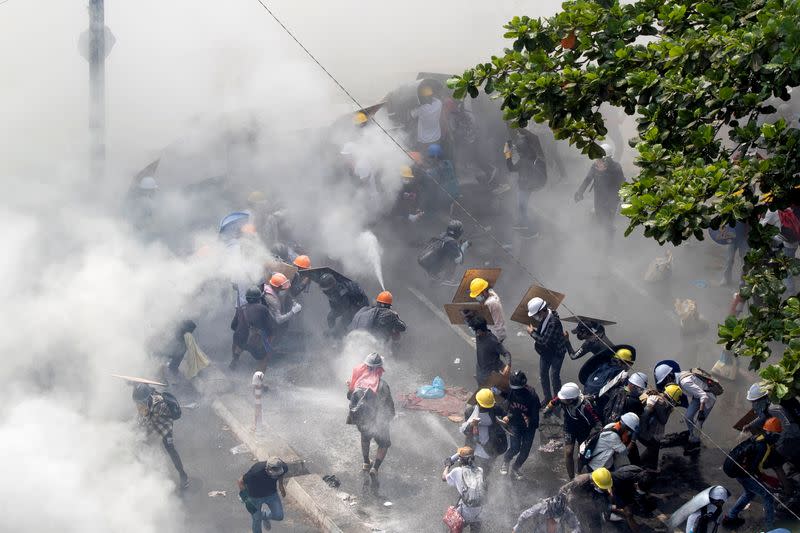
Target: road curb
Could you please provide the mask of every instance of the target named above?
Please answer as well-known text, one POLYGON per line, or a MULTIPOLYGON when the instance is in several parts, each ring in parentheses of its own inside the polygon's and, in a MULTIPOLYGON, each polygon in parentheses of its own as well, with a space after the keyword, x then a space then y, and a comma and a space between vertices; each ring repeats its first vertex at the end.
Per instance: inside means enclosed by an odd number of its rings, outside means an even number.
MULTIPOLYGON (((325 483, 319 475, 309 473, 302 458, 272 430, 268 426, 264 426, 262 434, 269 435, 269 442, 257 436, 246 427, 218 397, 211 402, 212 409, 230 428, 240 441, 246 445, 259 461, 267 460, 271 455, 278 455, 289 465, 288 479, 286 486, 287 494, 320 526, 320 530, 329 533, 366 533, 373 530, 363 523, 347 504, 340 499, 335 491, 325 483)), ((238 402, 236 397, 227 397, 226 401, 238 402)))

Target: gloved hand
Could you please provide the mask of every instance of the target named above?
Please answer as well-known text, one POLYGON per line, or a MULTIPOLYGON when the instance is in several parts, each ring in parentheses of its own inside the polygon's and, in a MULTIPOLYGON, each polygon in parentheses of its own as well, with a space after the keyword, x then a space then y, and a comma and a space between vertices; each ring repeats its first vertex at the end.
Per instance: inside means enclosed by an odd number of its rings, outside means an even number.
POLYGON ((574 201, 577 203, 583 200, 583 194, 579 192, 576 192, 574 196, 574 201))
POLYGON ((302 307, 302 305, 300 303, 296 302, 294 302, 291 309, 291 312, 296 315, 297 314, 301 311, 302 307))

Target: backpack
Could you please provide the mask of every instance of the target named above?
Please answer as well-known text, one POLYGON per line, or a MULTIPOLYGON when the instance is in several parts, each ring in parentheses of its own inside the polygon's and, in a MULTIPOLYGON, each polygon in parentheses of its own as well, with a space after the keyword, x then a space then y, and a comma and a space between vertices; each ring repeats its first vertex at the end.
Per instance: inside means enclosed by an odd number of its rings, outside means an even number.
POLYGON ((698 368, 691 368, 690 373, 702 381, 706 386, 708 391, 717 396, 724 394, 724 389, 720 382, 715 377, 705 370, 698 368))
POLYGON ((481 468, 473 466, 464 466, 462 469, 462 479, 464 486, 460 494, 463 504, 469 507, 481 507, 485 494, 485 488, 483 472, 481 468))
POLYGON ((792 207, 778 211, 779 220, 781 225, 780 230, 781 235, 788 241, 792 243, 797 243, 800 239, 800 220, 796 211, 795 212, 796 207, 792 207))
POLYGON ((588 465, 592 458, 594 450, 601 434, 606 430, 601 428, 590 434, 590 436, 580 445, 579 449, 578 460, 579 470, 583 467, 588 465))
POLYGON ((445 239, 440 237, 435 237, 430 239, 418 256, 417 260, 419 265, 426 270, 430 270, 435 267, 438 261, 445 244, 445 239))
POLYGON ((364 292, 357 283, 347 280, 344 284, 350 306, 359 310, 364 307, 368 307, 370 304, 369 300, 364 292))
POLYGON ((350 331, 359 330, 363 330, 372 331, 378 312, 378 307, 372 307, 368 306, 366 307, 362 307, 354 316, 349 327, 350 331))
POLYGON ((727 455, 723 464, 723 472, 731 478, 739 478, 748 477, 748 472, 738 465, 746 466, 752 459, 756 451, 756 443, 755 438, 750 438, 735 446, 727 455))
POLYGON ((486 447, 488 453, 494 457, 504 454, 508 448, 508 439, 505 431, 493 418, 493 422, 489 429, 489 440, 486 447))
POLYGON ((170 418, 173 420, 177 420, 181 418, 182 412, 180 404, 176 397, 171 393, 166 391, 162 391, 160 395, 162 396, 163 400, 167 406, 169 411, 170 418))
POLYGON ((351 393, 347 424, 356 425, 358 426, 363 425, 374 418, 376 409, 375 402, 376 396, 370 393, 370 389, 358 388, 351 393))

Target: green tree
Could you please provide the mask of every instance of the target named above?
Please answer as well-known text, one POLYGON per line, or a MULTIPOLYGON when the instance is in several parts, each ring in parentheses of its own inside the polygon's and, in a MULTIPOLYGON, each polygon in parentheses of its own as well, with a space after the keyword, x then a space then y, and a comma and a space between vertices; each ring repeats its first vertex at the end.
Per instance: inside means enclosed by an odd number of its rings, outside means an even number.
POLYGON ((787 259, 773 248, 777 228, 758 223, 765 212, 799 203, 800 135, 796 125, 769 116, 777 112, 772 102, 789 99, 789 88, 800 85, 800 10, 798 0, 730 0, 726 1, 644 0, 624 5, 612 0, 575 0, 564 2, 562 11, 547 19, 515 17, 505 27, 505 38, 514 41, 510 49, 448 81, 457 98, 476 97, 480 89, 502 100, 503 116, 514 127, 524 127, 531 121, 548 124, 557 139, 565 139, 593 159, 605 155, 597 142, 608 133, 598 109, 605 102, 637 117, 638 137, 630 141, 637 151, 638 175, 621 189, 623 215, 631 219, 625 235, 641 226, 646 237, 676 245, 692 238, 703 240, 705 230, 744 221, 751 227, 743 295, 751 313, 742 319, 729 318, 718 329, 720 340, 738 356, 750 358, 750 369, 760 369, 775 398, 800 393, 800 300, 786 293, 781 279, 800 271, 797 259, 787 259), (773 350, 782 355, 778 363, 765 365, 773 350), (753 148, 766 158, 751 156, 753 148), (747 154, 735 161, 734 153, 747 154))

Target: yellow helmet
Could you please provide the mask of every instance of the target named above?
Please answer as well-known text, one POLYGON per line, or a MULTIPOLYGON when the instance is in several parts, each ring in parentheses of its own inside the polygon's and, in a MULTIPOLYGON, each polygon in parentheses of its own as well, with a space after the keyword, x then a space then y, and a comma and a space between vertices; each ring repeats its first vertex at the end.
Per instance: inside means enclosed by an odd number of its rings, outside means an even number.
POLYGON ((671 398, 673 402, 677 404, 681 399, 683 393, 679 385, 675 384, 670 384, 665 387, 665 393, 671 398))
POLYGON ((266 202, 266 198, 265 194, 261 191, 256 190, 250 193, 247 198, 247 202, 251 204, 261 203, 266 202))
POLYGON ((479 278, 474 278, 470 283, 470 297, 475 298, 489 287, 488 283, 485 279, 479 278))
POLYGON ((360 126, 366 124, 369 120, 367 115, 363 112, 357 112, 353 117, 353 124, 357 126, 360 126))
POLYGON ((476 394, 476 400, 479 406, 486 408, 492 408, 495 404, 495 398, 493 392, 489 389, 485 388, 479 390, 476 394))
POLYGON ((628 363, 633 363, 633 356, 632 351, 626 348, 622 348, 617 350, 615 354, 615 357, 628 363))
POLYGON ((406 165, 405 165, 401 167, 401 173, 400 171, 401 177, 402 177, 406 179, 412 179, 415 177, 412 170, 410 166, 406 165))
POLYGON ((607 469, 602 467, 592 471, 591 476, 592 480, 597 487, 603 490, 608 490, 612 488, 613 483, 610 471, 607 469))

